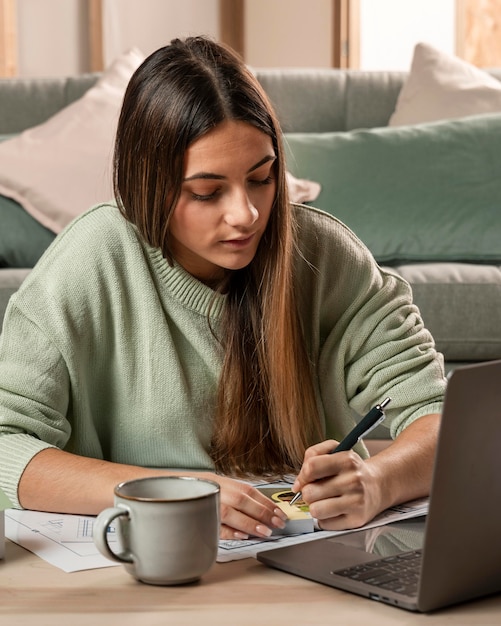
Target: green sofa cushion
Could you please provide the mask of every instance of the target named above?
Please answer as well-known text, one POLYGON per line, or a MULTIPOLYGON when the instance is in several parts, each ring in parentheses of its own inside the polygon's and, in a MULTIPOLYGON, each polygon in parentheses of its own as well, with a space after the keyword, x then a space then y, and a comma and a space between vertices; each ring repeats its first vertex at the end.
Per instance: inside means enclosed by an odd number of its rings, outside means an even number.
POLYGON ((501 114, 490 114, 456 120, 393 128, 388 127, 335 133, 285 133, 288 169, 296 176, 318 181, 323 188, 314 205, 336 216, 354 231, 366 244, 379 262, 390 264, 405 262, 440 261, 492 262, 501 260, 501 114))
POLYGON ((32 268, 55 237, 54 233, 43 226, 25 211, 23 207, 12 199, 0 195, 0 267, 21 268, 32 268))
MULTIPOLYGON (((44 227, 26 212, 22 206, 15 201, 0 194, 0 268, 32 268, 56 235, 44 227)), ((12 138, 16 134, 0 134, 0 142, 12 138)))

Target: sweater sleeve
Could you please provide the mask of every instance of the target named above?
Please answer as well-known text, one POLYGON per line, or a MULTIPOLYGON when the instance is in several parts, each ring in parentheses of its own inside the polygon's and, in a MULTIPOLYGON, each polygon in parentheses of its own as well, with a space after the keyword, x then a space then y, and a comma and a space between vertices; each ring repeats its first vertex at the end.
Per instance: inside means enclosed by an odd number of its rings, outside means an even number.
POLYGON ((300 211, 302 257, 301 304, 307 340, 312 361, 315 365, 326 436, 338 439, 344 436, 371 407, 390 395, 392 400, 386 411, 385 425, 390 428, 392 438, 396 436, 415 419, 430 413, 440 413, 446 384, 443 371, 443 358, 436 350, 432 336, 426 328, 417 307, 413 302, 410 285, 398 276, 379 267, 367 248, 347 227, 331 216, 310 210, 306 213, 304 206, 300 211))
POLYGON ((375 268, 381 285, 375 292, 368 290, 366 298, 350 320, 340 342, 339 350, 343 357, 345 373, 345 387, 350 406, 360 415, 370 407, 390 395, 392 400, 386 412, 388 425, 392 437, 396 437, 405 427, 423 415, 441 412, 445 387, 442 357, 436 351, 432 336, 425 327, 418 308, 413 304, 410 287, 399 277, 375 268))
POLYGON ((15 506, 20 508, 18 497, 18 485, 25 468, 32 458, 42 450, 51 447, 64 447, 71 433, 69 424, 64 416, 68 407, 69 382, 65 365, 57 349, 32 322, 19 312, 11 301, 5 320, 9 330, 0 335, 0 485, 15 506))

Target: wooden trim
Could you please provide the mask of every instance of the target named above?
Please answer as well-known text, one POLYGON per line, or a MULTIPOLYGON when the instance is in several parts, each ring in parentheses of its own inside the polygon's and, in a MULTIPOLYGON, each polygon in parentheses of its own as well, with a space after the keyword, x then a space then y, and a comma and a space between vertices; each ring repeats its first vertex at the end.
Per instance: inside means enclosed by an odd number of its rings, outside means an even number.
POLYGON ((360 66, 360 0, 349 0, 349 18, 348 22, 349 38, 349 60, 348 67, 352 69, 358 69, 360 66))
POLYGON ((359 26, 360 6, 359 0, 332 0, 333 25, 332 38, 332 66, 338 68, 358 68, 360 63, 360 30, 359 26))
POLYGON ((89 58, 90 71, 95 72, 101 72, 104 68, 103 34, 102 0, 88 0, 88 22, 89 44, 89 58))
POLYGON ((219 0, 220 41, 230 46, 245 59, 245 32, 244 28, 245 16, 245 0, 219 0))
POLYGON ((465 12, 466 8, 464 0, 455 0, 455 53, 459 58, 464 58, 465 54, 465 12))
POLYGON ((17 38, 16 7, 16 0, 0 0, 0 76, 7 77, 11 77, 16 75, 18 70, 17 63, 17 38))
POLYGON ((456 0, 456 54, 467 62, 479 67, 498 67, 501 63, 501 39, 499 34, 501 27, 501 0, 484 0, 480 2, 476 0, 456 0))

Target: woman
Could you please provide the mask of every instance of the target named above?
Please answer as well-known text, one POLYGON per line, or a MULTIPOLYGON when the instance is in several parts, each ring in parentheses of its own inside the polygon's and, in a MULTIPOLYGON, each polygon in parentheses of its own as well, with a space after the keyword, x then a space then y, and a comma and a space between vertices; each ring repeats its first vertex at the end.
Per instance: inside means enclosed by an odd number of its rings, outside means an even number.
POLYGON ((444 385, 441 361, 402 280, 379 269, 368 251, 349 230, 328 214, 288 203, 280 128, 263 91, 241 61, 228 49, 202 37, 176 41, 151 55, 135 73, 127 89, 118 126, 114 163, 116 205, 100 205, 76 220, 60 235, 10 302, 0 346, 0 482, 17 507, 92 515, 111 504, 113 487, 123 480, 167 472, 210 477, 221 483, 221 538, 265 536, 284 525, 283 513, 254 488, 236 478, 299 472, 293 490, 300 490, 322 527, 332 529, 358 527, 388 506, 428 493, 444 385), (364 447, 334 455, 327 454, 365 412, 388 394, 392 399, 387 419, 395 442, 369 460, 364 447))

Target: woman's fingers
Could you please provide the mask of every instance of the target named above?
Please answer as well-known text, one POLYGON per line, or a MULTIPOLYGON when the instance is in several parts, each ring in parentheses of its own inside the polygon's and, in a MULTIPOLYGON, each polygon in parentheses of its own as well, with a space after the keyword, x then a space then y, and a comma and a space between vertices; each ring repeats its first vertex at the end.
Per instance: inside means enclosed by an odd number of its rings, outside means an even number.
POLYGON ((266 537, 270 536, 274 528, 284 528, 287 517, 272 501, 252 486, 230 479, 219 479, 221 487, 221 539, 244 539, 251 536, 266 537))
POLYGON ((321 454, 322 448, 318 449, 306 457, 301 472, 302 483, 300 487, 304 501, 308 504, 311 515, 318 520, 321 527, 325 529, 334 530, 360 527, 371 519, 380 509, 381 488, 370 465, 352 451, 348 451, 332 454, 321 454))
POLYGON ((305 484, 320 477, 315 478, 315 474, 318 470, 318 459, 328 457, 338 444, 335 440, 327 440, 317 444, 316 444, 308 448, 305 453, 303 463, 300 471, 293 485, 292 490, 296 492, 300 491, 305 484))

